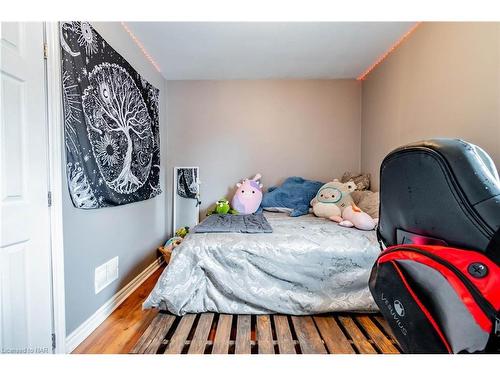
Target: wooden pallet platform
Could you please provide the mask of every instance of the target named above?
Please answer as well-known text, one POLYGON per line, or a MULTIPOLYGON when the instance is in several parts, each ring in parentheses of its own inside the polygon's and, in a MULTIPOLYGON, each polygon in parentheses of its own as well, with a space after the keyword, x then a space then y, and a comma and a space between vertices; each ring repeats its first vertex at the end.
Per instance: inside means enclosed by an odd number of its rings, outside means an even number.
POLYGON ((181 317, 161 312, 152 321, 131 352, 138 354, 352 354, 356 353, 369 354, 383 353, 394 354, 400 353, 400 349, 384 319, 378 314, 330 314, 310 316, 262 315, 231 315, 208 313, 186 315, 181 317))

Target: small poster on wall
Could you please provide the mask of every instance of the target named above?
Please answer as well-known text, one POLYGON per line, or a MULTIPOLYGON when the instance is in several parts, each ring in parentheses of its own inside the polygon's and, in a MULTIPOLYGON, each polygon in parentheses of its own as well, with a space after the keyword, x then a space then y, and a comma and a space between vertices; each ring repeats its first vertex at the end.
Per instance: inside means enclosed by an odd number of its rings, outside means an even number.
POLYGON ((104 40, 88 22, 65 22, 60 24, 60 38, 62 57, 62 84, 66 157, 66 170, 69 192, 75 207, 83 209, 92 209, 126 204, 152 198, 161 193, 159 180, 160 166, 159 105, 159 91, 134 70, 131 65, 104 40))

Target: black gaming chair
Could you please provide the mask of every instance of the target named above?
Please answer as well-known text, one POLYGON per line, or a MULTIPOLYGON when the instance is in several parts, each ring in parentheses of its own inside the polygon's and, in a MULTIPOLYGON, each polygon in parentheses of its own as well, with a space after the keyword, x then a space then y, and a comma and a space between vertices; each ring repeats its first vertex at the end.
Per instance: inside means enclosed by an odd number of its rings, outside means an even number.
POLYGON ((409 243, 442 245, 481 251, 496 263, 500 265, 500 179, 496 168, 491 158, 479 147, 459 139, 434 139, 410 144, 399 148, 390 153, 383 161, 380 172, 380 220, 377 234, 383 247, 409 243))
POLYGON ((383 161, 380 173, 380 216, 377 234, 383 250, 372 270, 369 284, 373 297, 405 352, 410 353, 458 353, 497 352, 500 347, 500 182, 497 170, 490 157, 479 147, 458 139, 435 139, 406 145, 391 152, 383 161))

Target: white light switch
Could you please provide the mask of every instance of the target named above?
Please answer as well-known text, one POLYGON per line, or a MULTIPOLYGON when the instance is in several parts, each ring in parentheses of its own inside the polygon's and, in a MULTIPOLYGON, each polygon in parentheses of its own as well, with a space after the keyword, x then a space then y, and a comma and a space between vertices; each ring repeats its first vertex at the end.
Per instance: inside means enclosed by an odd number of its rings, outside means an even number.
POLYGON ((107 278, 108 284, 117 279, 118 279, 118 257, 111 259, 106 265, 107 274, 107 278))
POLYGON ((95 269, 95 292, 96 294, 100 292, 105 286, 107 281, 107 272, 106 267, 105 265, 101 265, 95 269))
POLYGON ((110 284, 115 280, 118 279, 119 271, 118 264, 118 257, 116 257, 99 266, 95 270, 95 294, 97 294, 110 284))

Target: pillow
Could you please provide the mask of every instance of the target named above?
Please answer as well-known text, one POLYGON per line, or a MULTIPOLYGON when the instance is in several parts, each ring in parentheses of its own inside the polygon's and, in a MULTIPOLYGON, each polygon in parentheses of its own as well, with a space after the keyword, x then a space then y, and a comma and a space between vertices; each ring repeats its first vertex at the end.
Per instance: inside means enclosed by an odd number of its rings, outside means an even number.
POLYGON ((368 190, 370 187, 370 174, 354 174, 351 172, 345 172, 342 177, 341 180, 342 184, 350 181, 354 181, 356 185, 356 190, 368 190))
POLYGON ((315 197, 318 190, 323 186, 323 182, 308 180, 298 177, 290 177, 285 180, 281 186, 271 187, 264 195, 261 206, 265 210, 290 209, 293 211, 289 215, 294 217, 304 215, 309 213, 310 201, 315 197))
POLYGON ((369 215, 373 218, 379 218, 379 205, 380 201, 379 192, 374 192, 366 190, 364 191, 355 191, 351 193, 354 202, 358 207, 369 215))

